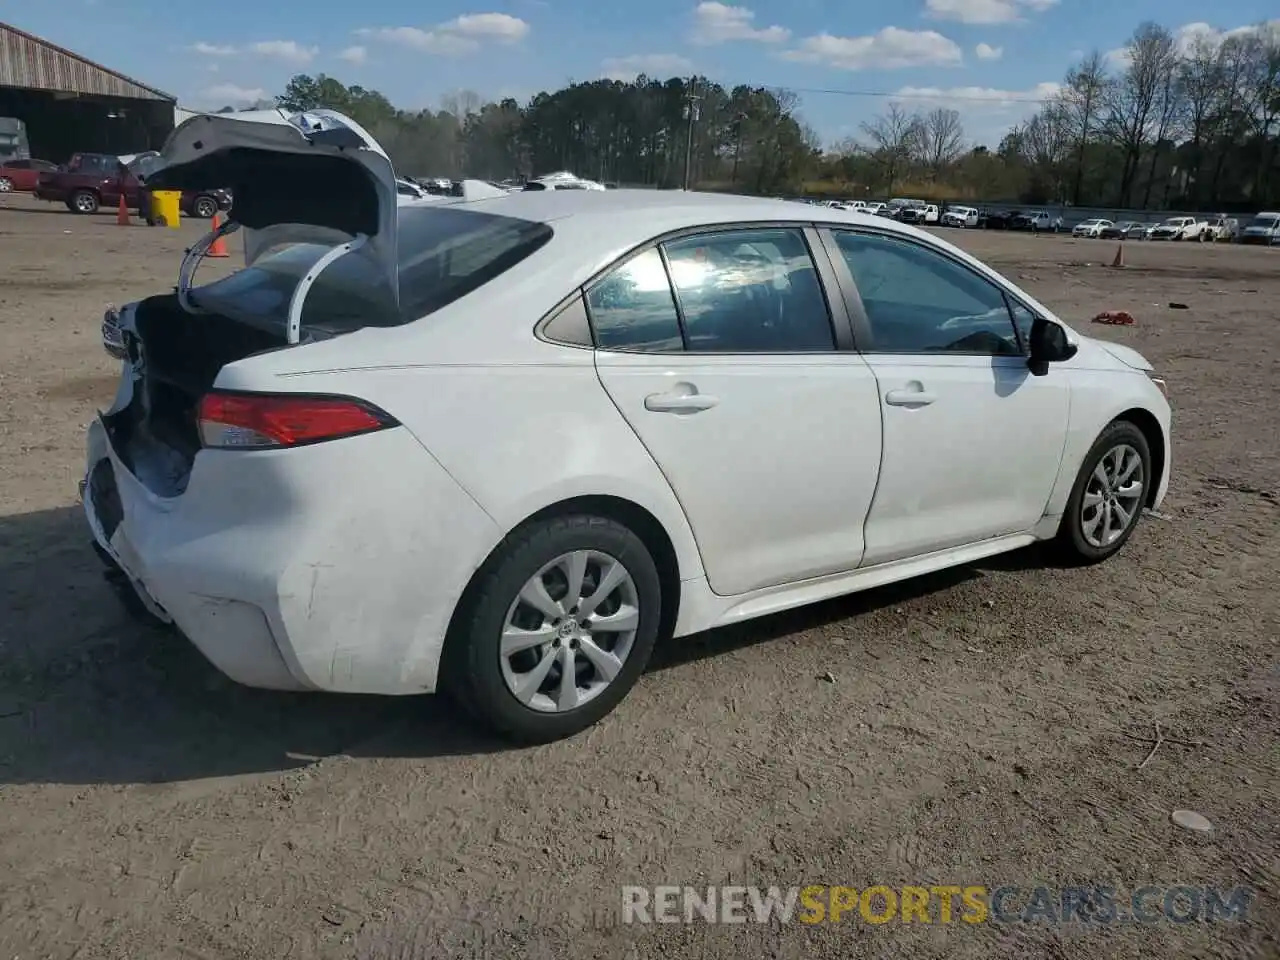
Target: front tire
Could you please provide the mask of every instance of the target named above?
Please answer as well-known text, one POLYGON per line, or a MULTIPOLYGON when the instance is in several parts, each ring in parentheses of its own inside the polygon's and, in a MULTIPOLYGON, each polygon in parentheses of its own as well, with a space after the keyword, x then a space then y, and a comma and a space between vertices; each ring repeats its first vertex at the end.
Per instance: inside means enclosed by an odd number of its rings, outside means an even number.
POLYGON ((636 683, 648 663, 661 623, 662 590, 655 562, 640 538, 617 521, 594 515, 573 515, 534 522, 510 534, 486 565, 452 627, 443 663, 445 689, 478 719, 505 738, 524 744, 545 743, 569 737, 591 726, 612 711, 636 683))
POLYGON ((1057 538, 1057 544, 1068 561, 1083 565, 1099 563, 1114 555, 1123 547, 1136 528, 1153 482, 1150 450, 1145 436, 1133 423, 1121 420, 1111 423, 1097 439, 1084 460, 1068 501, 1057 538))
POLYGON ((194 201, 192 206, 194 217, 201 219, 212 219, 218 211, 218 203, 215 198, 208 196, 199 196, 194 201))
POLYGON ((14 188, 12 180, 7 177, 0 177, 0 193, 7 193, 12 192, 14 188))

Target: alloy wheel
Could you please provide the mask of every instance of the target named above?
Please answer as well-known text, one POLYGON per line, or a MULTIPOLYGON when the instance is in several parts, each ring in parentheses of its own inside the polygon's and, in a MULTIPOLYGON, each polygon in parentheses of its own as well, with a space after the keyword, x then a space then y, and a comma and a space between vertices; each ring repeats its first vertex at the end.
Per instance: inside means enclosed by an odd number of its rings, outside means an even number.
POLYGON ((1098 549, 1109 547, 1118 540, 1135 521, 1141 510, 1145 488, 1145 479, 1142 458, 1137 449, 1128 444, 1118 444, 1102 456, 1088 480, 1081 503, 1081 531, 1087 544, 1098 549))
POLYGON ((634 644, 640 621, 638 592, 631 574, 619 560, 598 550, 578 550, 558 556, 529 579, 507 611, 499 654, 502 676, 510 693, 523 705, 538 712, 561 713, 583 706, 608 688, 621 671, 634 644))
POLYGON ((0 193, 4 193, 11 192, 13 189, 12 181, 5 177, 0 177, 0 193))

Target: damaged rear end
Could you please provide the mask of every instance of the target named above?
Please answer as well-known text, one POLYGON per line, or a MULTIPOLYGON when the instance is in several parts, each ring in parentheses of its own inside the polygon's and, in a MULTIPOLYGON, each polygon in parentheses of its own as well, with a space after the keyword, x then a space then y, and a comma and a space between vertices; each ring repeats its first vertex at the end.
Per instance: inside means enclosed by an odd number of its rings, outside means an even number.
MULTIPOLYGON (((288 566, 285 557, 268 558, 261 566, 237 563, 237 534, 244 549, 272 553, 292 481, 266 460, 243 460, 331 440, 397 431, 395 418, 357 398, 217 387, 226 370, 242 370, 238 382, 252 382, 254 358, 379 326, 399 325, 395 178, 391 163, 376 142, 350 119, 325 111, 288 117, 271 110, 253 115, 196 117, 177 128, 160 154, 136 160, 132 170, 152 189, 199 190, 226 184, 236 198, 230 221, 192 247, 181 266, 176 290, 108 311, 103 323, 103 346, 123 363, 115 401, 90 427, 82 499, 97 551, 131 610, 149 620, 177 624, 229 677, 254 686, 297 689, 313 685, 275 649, 271 620, 277 585, 263 572, 288 566), (213 241, 236 232, 244 236, 245 267, 230 276, 196 287, 193 278, 213 241), (188 495, 198 454, 206 458, 199 498, 188 495), (252 490, 245 484, 246 467, 256 472, 252 490)), ((341 471, 342 454, 314 457, 318 469, 341 471)))

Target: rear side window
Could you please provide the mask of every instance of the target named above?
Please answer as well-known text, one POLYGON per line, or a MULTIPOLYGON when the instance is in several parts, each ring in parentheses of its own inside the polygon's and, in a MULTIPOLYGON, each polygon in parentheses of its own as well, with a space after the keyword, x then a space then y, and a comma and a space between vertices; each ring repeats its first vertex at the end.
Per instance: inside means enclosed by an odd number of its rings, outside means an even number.
POLYGON ((679 319, 665 267, 657 249, 652 248, 632 258, 608 275, 588 292, 588 303, 598 345, 600 349, 657 352, 680 352, 683 348, 679 319))
POLYGON ((482 213, 446 206, 431 206, 423 209, 401 208, 399 238, 400 280, 400 308, 406 320, 418 319, 444 307, 484 285, 541 249, 552 237, 553 229, 546 223, 482 213))

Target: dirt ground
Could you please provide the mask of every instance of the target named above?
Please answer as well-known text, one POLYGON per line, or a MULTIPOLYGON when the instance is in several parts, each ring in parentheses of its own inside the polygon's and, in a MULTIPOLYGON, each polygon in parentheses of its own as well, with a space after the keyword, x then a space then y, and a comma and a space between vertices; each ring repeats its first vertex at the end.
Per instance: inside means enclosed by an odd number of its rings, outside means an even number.
POLYGON ((972 231, 946 234, 1008 274, 1085 332, 1134 345, 1168 376, 1175 414, 1172 487, 1161 518, 1148 517, 1119 559, 1088 571, 1054 569, 1037 550, 664 646, 647 676, 611 718, 574 741, 513 751, 472 730, 434 699, 390 700, 257 693, 225 682, 188 644, 130 624, 103 583, 76 500, 85 425, 111 395, 117 371, 99 344, 102 308, 172 285, 182 250, 200 231, 130 228, 12 197, 0 202, 0 954, 2 958, 391 958, 482 957, 1072 958, 1280 957, 1280 650, 1280 440, 1275 421, 1280 392, 1280 250, 1128 242, 1126 270, 1109 269, 1114 243, 972 231), (622 885, 966 884, 1249 885, 1258 895, 1246 923, 1129 926, 955 925, 627 926, 616 923, 622 885), (1215 827, 1204 840, 1170 823, 1175 808, 1199 810, 1215 827), (1100 308, 1127 309, 1139 319, 1131 329, 1088 324, 1100 308), (1141 770, 1155 721, 1170 739, 1141 770))

